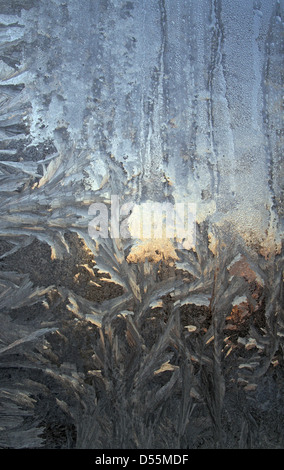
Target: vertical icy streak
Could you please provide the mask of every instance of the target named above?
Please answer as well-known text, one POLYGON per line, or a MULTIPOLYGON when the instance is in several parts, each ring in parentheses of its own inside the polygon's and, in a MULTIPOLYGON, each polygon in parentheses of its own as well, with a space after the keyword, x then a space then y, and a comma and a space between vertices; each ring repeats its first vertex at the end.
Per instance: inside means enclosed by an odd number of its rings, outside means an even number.
POLYGON ((186 198, 203 206, 212 201, 216 183, 216 164, 210 138, 208 104, 210 100, 209 95, 207 61, 210 56, 210 32, 208 26, 208 18, 210 11, 210 1, 198 2, 181 0, 177 2, 167 2, 169 14, 167 27, 168 33, 168 39, 165 58, 165 82, 168 95, 167 99, 165 135, 167 147, 167 158, 166 171, 174 185, 174 195, 176 199, 186 198))
POLYGON ((195 28, 193 24, 192 2, 186 2, 182 0, 176 2, 166 1, 167 15, 167 21, 166 25, 167 39, 164 55, 164 113, 162 133, 164 169, 175 189, 177 197, 196 198, 195 166, 193 158, 195 150, 195 139, 196 125, 194 104, 195 100, 194 86, 195 82, 193 61, 195 57, 194 42, 195 28), (192 32, 188 36, 188 31, 192 32))
MULTIPOLYGON (((225 177, 221 181, 222 187, 219 187, 219 183, 214 182, 215 189, 218 191, 217 198, 221 198, 223 205, 228 197, 232 205, 232 196, 235 192, 235 183, 234 176, 236 171, 234 149, 234 141, 231 129, 231 120, 229 104, 227 98, 227 86, 224 74, 224 61, 223 57, 224 33, 224 27, 222 19, 222 4, 221 0, 212 0, 211 5, 211 9, 210 28, 212 32, 210 43, 211 45, 211 52, 208 70, 208 87, 209 91, 208 108, 208 123, 210 131, 210 144, 214 158, 214 165, 218 164, 218 170, 222 172, 225 177)), ((217 178, 216 172, 214 177, 217 178)))
POLYGON ((193 28, 194 47, 192 57, 192 65, 194 72, 194 88, 192 91, 195 96, 195 101, 194 106, 196 110, 194 135, 195 139, 195 146, 194 151, 191 157, 193 164, 194 174, 198 188, 194 196, 200 200, 201 193, 211 193, 210 183, 210 178, 208 174, 207 163, 207 157, 210 152, 210 142, 208 138, 208 116, 207 105, 209 97, 208 92, 208 87, 206 69, 207 43, 208 34, 206 30, 207 19, 207 15, 210 10, 210 1, 192 3, 192 13, 191 24, 193 28))
POLYGON ((264 60, 263 39, 268 27, 266 21, 267 11, 271 10, 272 2, 264 5, 259 2, 229 1, 213 2, 219 5, 218 14, 221 18, 223 43, 223 53, 222 68, 223 72, 214 84, 215 102, 214 128, 218 151, 218 166, 220 173, 220 193, 218 209, 223 214, 233 209, 233 217, 239 230, 246 236, 251 232, 257 232, 261 233, 268 229, 270 216, 269 205, 271 201, 267 183, 267 173, 266 156, 262 126, 262 106, 263 98, 261 88, 261 72, 263 68, 264 60))
POLYGON ((164 73, 165 47, 167 39, 167 17, 165 0, 159 0, 158 4, 160 39, 159 49, 157 59, 157 64, 154 68, 151 79, 151 98, 152 102, 149 111, 148 134, 146 140, 146 145, 144 161, 143 176, 144 180, 142 197, 145 196, 154 200, 162 196, 162 171, 163 149, 161 131, 163 124, 163 120, 165 116, 164 109, 164 73))
POLYGON ((263 120, 264 124, 263 128, 265 141, 266 161, 268 176, 268 182, 271 193, 272 201, 272 209, 274 209, 283 224, 283 207, 283 174, 284 170, 283 165, 283 54, 284 50, 283 17, 283 5, 277 0, 273 9, 269 11, 268 19, 269 23, 265 38, 265 44, 263 45, 265 57, 262 82, 263 96, 263 120))
POLYGON ((225 2, 213 0, 212 5, 212 18, 211 28, 213 29, 212 42, 211 70, 209 83, 211 94, 212 103, 211 107, 212 111, 214 139, 217 156, 219 177, 218 194, 218 204, 217 209, 223 213, 236 209, 236 203, 241 189, 237 180, 237 163, 239 147, 235 132, 236 118, 236 109, 239 113, 240 124, 244 118, 241 101, 248 98, 242 89, 242 78, 237 79, 236 75, 246 73, 247 67, 246 59, 238 41, 239 35, 248 43, 248 30, 243 30, 243 26, 240 16, 244 15, 242 2, 237 3, 225 2), (232 77, 230 77, 230 70, 232 70, 232 77), (236 90, 236 85, 241 88, 236 90))
POLYGON ((261 32, 261 25, 263 14, 261 10, 261 2, 254 2, 253 31, 252 41, 253 57, 253 68, 255 84, 252 91, 252 129, 256 132, 262 132, 262 117, 260 111, 260 99, 261 87, 260 89, 261 81, 261 75, 262 71, 261 66, 261 49, 258 43, 259 36, 261 32))

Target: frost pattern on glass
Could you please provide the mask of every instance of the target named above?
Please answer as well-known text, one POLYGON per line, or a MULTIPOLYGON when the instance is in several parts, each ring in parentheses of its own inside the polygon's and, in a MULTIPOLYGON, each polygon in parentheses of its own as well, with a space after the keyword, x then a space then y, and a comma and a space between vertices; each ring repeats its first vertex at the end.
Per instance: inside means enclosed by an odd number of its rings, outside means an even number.
POLYGON ((283 448, 284 397, 283 392, 283 156, 283 3, 279 0, 67 0, 10 0, 0 3, 0 280, 0 448, 210 448, 283 448), (110 212, 114 194, 123 207, 187 203, 196 205, 196 246, 186 249, 169 238, 139 240, 111 237, 96 240, 90 236, 91 206, 96 203, 110 212))

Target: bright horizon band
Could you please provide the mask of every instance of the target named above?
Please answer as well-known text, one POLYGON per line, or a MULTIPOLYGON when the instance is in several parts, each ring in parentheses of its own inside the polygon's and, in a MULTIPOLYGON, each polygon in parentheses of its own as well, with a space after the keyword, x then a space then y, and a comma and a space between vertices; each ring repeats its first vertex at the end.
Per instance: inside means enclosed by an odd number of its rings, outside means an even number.
POLYGON ((109 211, 107 205, 103 203, 94 203, 89 207, 88 215, 96 216, 89 222, 88 231, 90 237, 95 239, 102 238, 131 238, 144 240, 155 239, 165 239, 190 240, 193 246, 195 242, 196 210, 196 203, 181 202, 174 204, 167 202, 162 203, 149 201, 144 203, 138 204, 129 202, 123 204, 120 208, 119 197, 115 195, 111 197, 111 206, 109 211))

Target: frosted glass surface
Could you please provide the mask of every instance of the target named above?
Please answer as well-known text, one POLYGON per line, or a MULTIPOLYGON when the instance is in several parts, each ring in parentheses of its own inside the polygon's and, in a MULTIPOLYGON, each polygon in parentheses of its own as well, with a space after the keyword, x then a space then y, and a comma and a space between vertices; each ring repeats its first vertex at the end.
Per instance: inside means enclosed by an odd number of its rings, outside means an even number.
POLYGON ((0 322, 1 402, 0 447, 150 448, 251 447, 283 448, 283 247, 283 0, 0 0, 0 322), (167 206, 181 217, 175 233, 169 225, 176 220, 167 211, 167 233, 160 228, 167 206), (196 232, 184 242, 180 229, 187 219, 196 232), (143 226, 148 237, 133 236, 143 226), (95 237, 99 222, 105 237, 95 237), (182 211, 187 204, 191 211, 185 217, 182 211), (131 228, 125 223, 132 212, 131 228), (150 230, 154 223, 156 236, 150 230))

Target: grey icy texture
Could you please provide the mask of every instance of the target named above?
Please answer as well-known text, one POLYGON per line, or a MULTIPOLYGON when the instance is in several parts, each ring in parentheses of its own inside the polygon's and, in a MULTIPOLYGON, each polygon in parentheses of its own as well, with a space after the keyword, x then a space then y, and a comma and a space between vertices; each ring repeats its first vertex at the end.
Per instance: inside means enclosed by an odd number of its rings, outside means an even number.
POLYGON ((283 214, 283 0, 0 0, 0 441, 0 448, 189 449, 210 448, 284 448, 284 379, 283 250, 281 245, 283 214), (194 250, 176 249, 174 255, 161 247, 143 255, 133 256, 134 239, 92 239, 88 233, 89 207, 94 201, 109 204, 113 194, 123 202, 191 202, 197 204, 196 243, 194 250))

